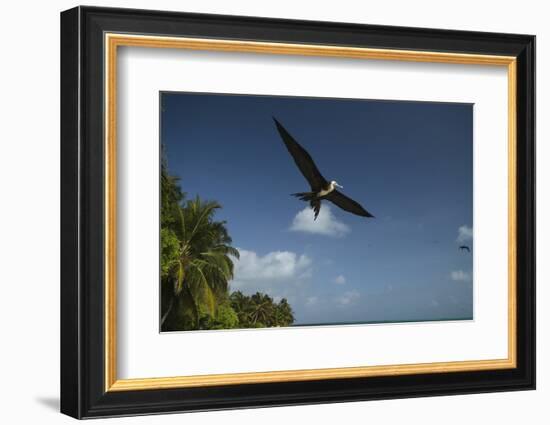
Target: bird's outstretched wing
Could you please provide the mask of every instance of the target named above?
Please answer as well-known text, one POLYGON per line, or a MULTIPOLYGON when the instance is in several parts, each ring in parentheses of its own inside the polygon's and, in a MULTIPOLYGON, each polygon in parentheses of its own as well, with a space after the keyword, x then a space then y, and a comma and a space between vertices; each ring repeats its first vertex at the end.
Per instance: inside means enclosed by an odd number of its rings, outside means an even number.
POLYGON ((322 198, 326 199, 332 202, 339 207, 344 210, 357 215, 365 217, 375 217, 364 209, 360 204, 353 200, 349 198, 337 190, 334 190, 322 198))
POLYGON ((309 183, 313 192, 320 192, 328 183, 318 170, 313 160, 309 154, 288 132, 275 118, 274 119, 277 129, 289 152, 303 175, 309 183))

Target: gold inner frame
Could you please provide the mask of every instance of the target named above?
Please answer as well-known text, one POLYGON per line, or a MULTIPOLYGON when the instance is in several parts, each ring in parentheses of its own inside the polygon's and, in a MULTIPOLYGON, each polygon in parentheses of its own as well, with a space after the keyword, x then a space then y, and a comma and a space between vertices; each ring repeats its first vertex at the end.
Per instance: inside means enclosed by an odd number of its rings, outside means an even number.
POLYGON ((516 367, 516 290, 517 280, 516 271, 517 245, 516 222, 516 136, 516 58, 512 56, 503 56, 351 47, 192 38, 168 37, 106 33, 105 38, 105 189, 105 377, 105 391, 121 391, 226 385, 381 376, 507 369, 516 367), (315 369, 185 376, 118 379, 116 370, 117 354, 116 296, 117 234, 116 222, 117 200, 116 164, 117 82, 117 50, 119 46, 240 52, 385 60, 502 66, 507 67, 508 77, 508 357, 504 359, 462 361, 315 369))

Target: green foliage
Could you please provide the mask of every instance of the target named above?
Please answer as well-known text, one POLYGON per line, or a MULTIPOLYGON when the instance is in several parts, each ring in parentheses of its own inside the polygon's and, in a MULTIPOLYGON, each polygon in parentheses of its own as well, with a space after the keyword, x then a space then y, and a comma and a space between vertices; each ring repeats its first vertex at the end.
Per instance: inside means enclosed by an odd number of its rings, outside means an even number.
POLYGON ((255 327, 288 326, 294 322, 293 312, 285 298, 276 304, 267 294, 257 293, 249 297, 237 291, 229 295, 228 283, 233 277, 234 266, 231 258, 239 258, 239 251, 231 245, 232 241, 224 221, 216 221, 214 215, 222 207, 216 202, 203 200, 198 197, 187 201, 179 185, 179 179, 168 174, 164 163, 161 168, 161 325, 162 331, 201 329, 225 329, 255 327))
POLYGON ((247 328, 278 327, 291 326, 294 322, 294 317, 293 312, 287 300, 283 299, 277 303, 268 295, 257 292, 251 296, 244 295, 241 291, 236 291, 231 294, 230 298, 231 306, 238 316, 240 327, 247 328))
POLYGON ((169 279, 171 270, 173 270, 177 263, 178 259, 179 248, 180 244, 178 239, 174 232, 170 228, 164 227, 166 228, 161 228, 161 280, 169 279))
POLYGON ((207 313, 201 315, 200 325, 200 329, 232 329, 239 328, 239 321, 238 316, 229 303, 227 299, 218 305, 215 317, 207 313))
POLYGON ((161 229, 173 228, 178 214, 178 209, 185 196, 179 185, 179 179, 175 176, 170 176, 167 172, 164 162, 161 166, 161 229))

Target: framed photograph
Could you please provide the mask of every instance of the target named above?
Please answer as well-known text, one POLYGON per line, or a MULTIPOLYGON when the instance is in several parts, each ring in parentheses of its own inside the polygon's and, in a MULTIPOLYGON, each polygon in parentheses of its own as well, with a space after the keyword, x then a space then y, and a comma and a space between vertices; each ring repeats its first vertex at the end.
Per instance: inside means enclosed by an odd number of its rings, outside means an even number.
POLYGON ((61 13, 61 190, 62 194, 61 369, 61 412, 79 418, 534 389, 535 371, 534 98, 535 36, 86 7, 78 7, 61 13))

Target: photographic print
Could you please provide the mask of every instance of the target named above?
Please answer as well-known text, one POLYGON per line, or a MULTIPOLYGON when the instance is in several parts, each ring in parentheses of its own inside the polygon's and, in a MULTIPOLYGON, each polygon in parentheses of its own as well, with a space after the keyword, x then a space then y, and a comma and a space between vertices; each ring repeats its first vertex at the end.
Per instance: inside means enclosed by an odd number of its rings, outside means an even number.
POLYGON ((171 92, 160 93, 161 146, 160 277, 161 303, 159 317, 161 332, 178 331, 469 320, 473 318, 473 105, 460 103, 171 92))
POLYGON ((534 389, 536 360, 535 273, 535 39, 534 35, 340 23, 82 6, 61 13, 61 340, 60 411, 78 419, 87 418, 374 400, 534 389))

